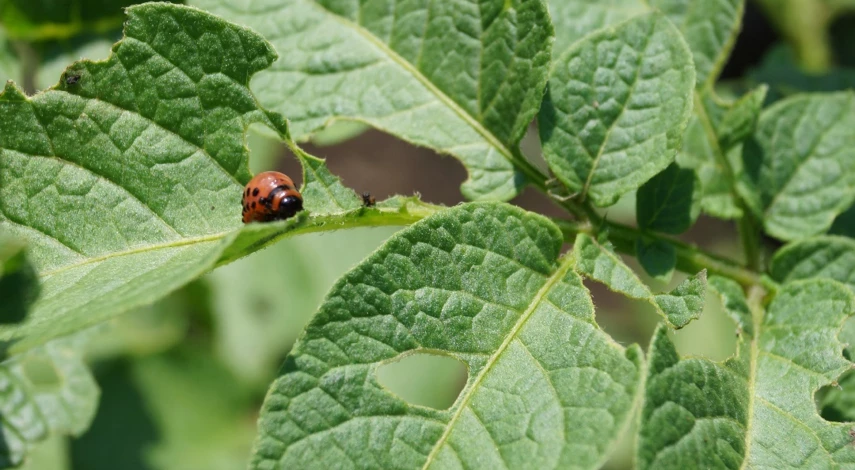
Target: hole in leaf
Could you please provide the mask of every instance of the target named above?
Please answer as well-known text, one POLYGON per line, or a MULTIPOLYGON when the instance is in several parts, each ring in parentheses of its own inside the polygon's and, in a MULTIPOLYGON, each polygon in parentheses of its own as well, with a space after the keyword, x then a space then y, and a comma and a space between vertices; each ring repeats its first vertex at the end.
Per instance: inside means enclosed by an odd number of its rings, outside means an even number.
POLYGON ((28 381, 35 387, 39 389, 58 389, 61 384, 61 379, 56 370, 53 364, 48 358, 40 356, 36 356, 23 361, 22 365, 24 374, 28 381))
POLYGON ((429 407, 437 409, 447 409, 453 404, 466 383, 468 374, 466 365, 460 361, 449 356, 422 351, 405 355, 394 361, 381 365, 377 370, 377 378, 380 384, 396 395, 411 404, 429 407))
POLYGON ((848 422, 855 421, 855 387, 855 371, 847 371, 836 382, 820 388, 815 395, 815 402, 819 413, 824 420, 835 422, 848 422))
MULTIPOLYGON (((821 388, 815 394, 815 401, 819 414, 826 420, 836 422, 848 422, 855 421, 855 370, 851 370, 844 373, 836 382, 821 388)), ((838 335, 838 339, 845 345, 843 356, 852 361, 855 356, 855 320, 851 316, 844 324, 842 329, 838 335)))

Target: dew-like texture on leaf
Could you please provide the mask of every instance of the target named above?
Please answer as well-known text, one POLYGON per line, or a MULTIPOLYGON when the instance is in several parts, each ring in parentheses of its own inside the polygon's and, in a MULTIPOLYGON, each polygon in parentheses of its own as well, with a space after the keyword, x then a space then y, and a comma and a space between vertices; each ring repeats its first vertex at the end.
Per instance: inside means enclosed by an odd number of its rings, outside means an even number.
POLYGON ((558 179, 573 192, 578 192, 600 206, 612 205, 622 194, 636 189, 672 162, 680 145, 681 135, 690 117, 695 76, 690 52, 680 33, 669 20, 658 14, 648 14, 590 35, 575 44, 554 62, 548 88, 538 119, 545 158, 558 179))
POLYGON ((803 95, 781 101, 761 114, 754 137, 745 143, 743 150, 745 170, 741 192, 756 214, 762 218, 765 231, 778 239, 793 240, 822 233, 830 227, 836 216, 847 209, 855 198, 855 125, 855 95, 851 92, 803 95))
POLYGON ((625 350, 595 325, 592 298, 573 269, 572 253, 557 264, 562 238, 558 228, 544 218, 504 204, 468 204, 437 213, 394 235, 385 245, 337 282, 288 358, 263 407, 252 469, 332 468, 598 468, 629 417, 640 372, 641 354, 636 346, 625 350), (452 356, 468 365, 468 382, 455 403, 448 411, 410 405, 382 387, 375 376, 379 365, 419 349, 452 356))
POLYGON ((99 395, 98 387, 82 357, 83 349, 90 332, 56 340, 0 363, 0 457, 0 467, 5 468, 20 465, 30 449, 53 434, 68 434, 77 436, 87 429, 95 414, 99 395))
MULTIPOLYGON (((131 308, 151 302, 211 269, 228 247, 232 259, 240 254, 234 242, 247 250, 293 226, 295 221, 241 229, 241 193, 249 175, 244 133, 253 122, 269 126, 287 138, 285 119, 261 109, 247 87, 251 75, 273 63, 277 54, 258 34, 192 8, 163 4, 130 7, 123 40, 114 46, 112 55, 103 62, 80 61, 69 67, 56 87, 28 98, 12 83, 0 95, 0 229, 27 242, 29 256, 43 283, 41 296, 24 325, 0 328, 0 339, 21 342, 12 347, 22 348, 96 323, 131 308)), ((307 187, 317 184, 335 192, 342 192, 317 161, 307 187)), ((344 210, 325 200, 321 212, 344 210)))
POLYGON ((633 17, 651 11, 644 0, 549 0, 549 9, 555 29, 555 43, 553 47, 554 56, 559 56, 574 43, 595 30, 620 23, 633 17))
POLYGON ((636 209, 638 224, 641 229, 673 234, 683 233, 691 227, 698 215, 695 193, 695 175, 693 171, 680 168, 677 164, 673 163, 639 188, 636 200, 636 209))
POLYGON ((822 236, 792 243, 777 251, 771 263, 770 272, 771 277, 781 283, 813 278, 824 278, 831 279, 844 283, 855 291, 855 240, 846 237, 830 236, 822 236))
MULTIPOLYGON (((775 297, 755 331, 742 328, 737 354, 722 364, 699 358, 680 359, 664 328, 658 329, 652 340, 638 448, 637 461, 640 469, 727 468, 797 468, 801 469, 844 468, 855 459, 855 449, 852 445, 851 424, 827 422, 818 415, 814 395, 819 388, 831 383, 853 365, 842 357, 843 345, 836 339, 843 320, 853 312, 853 294, 841 284, 826 280, 810 280, 787 284, 775 297)), ((728 288, 723 294, 725 307, 746 305, 744 297, 733 299, 738 290, 728 288)), ((744 319, 744 312, 734 311, 731 316, 744 319)))
POLYGON ((629 297, 649 302, 672 328, 682 328, 694 319, 698 318, 704 307, 706 283, 706 271, 702 271, 684 281, 669 293, 655 294, 638 277, 633 270, 626 265, 612 248, 601 244, 586 234, 578 234, 574 246, 574 251, 576 258, 576 268, 579 273, 604 284, 611 290, 629 297))
POLYGON ((378 0, 358 1, 322 0, 281 0, 274 5, 244 0, 195 0, 190 3, 253 27, 271 41, 282 56, 268 72, 261 74, 252 82, 262 104, 289 117, 295 139, 303 140, 336 118, 358 120, 412 142, 460 158, 471 177, 461 186, 465 196, 471 199, 510 199, 521 190, 525 178, 515 172, 511 160, 516 158, 517 146, 540 104, 548 71, 553 33, 545 3, 541 0, 378 0))

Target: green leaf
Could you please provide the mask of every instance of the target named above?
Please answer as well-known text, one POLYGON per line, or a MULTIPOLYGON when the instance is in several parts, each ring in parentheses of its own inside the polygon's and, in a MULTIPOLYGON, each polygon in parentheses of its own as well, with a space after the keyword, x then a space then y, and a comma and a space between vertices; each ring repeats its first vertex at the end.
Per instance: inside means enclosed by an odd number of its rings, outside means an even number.
POLYGON ((30 307, 39 295, 40 288, 36 272, 29 260, 25 248, 25 244, 19 240, 0 234, 0 300, 0 324, 18 323, 26 317, 30 307))
MULTIPOLYGON (((853 294, 841 284, 825 280, 791 282, 781 289, 753 330, 743 328, 736 356, 720 364, 701 358, 680 358, 662 326, 655 333, 650 349, 648 372, 636 460, 640 469, 725 468, 843 468, 855 458, 850 423, 830 423, 819 417, 813 397, 818 388, 831 383, 853 365, 842 357, 842 346, 836 336, 844 319, 853 312, 853 294)), ((731 313, 735 318, 745 318, 744 308, 747 304, 744 296, 733 297, 739 290, 731 283, 722 297, 728 310, 738 305, 739 310, 731 313)))
POLYGON ((253 84, 262 104, 289 117, 296 140, 304 140, 336 119, 358 120, 415 144, 457 157, 469 171, 469 178, 460 189, 470 199, 510 199, 522 189, 526 179, 514 169, 513 161, 531 174, 535 171, 519 153, 518 145, 541 101, 548 70, 553 33, 546 6, 542 0, 466 0, 455 2, 420 2, 395 6, 387 1, 349 2, 301 0, 284 0, 273 6, 251 2, 237 7, 229 0, 194 0, 192 4, 250 26, 271 40, 281 56, 268 73, 259 74, 253 84))
POLYGON ((576 258, 576 269, 582 274, 605 285, 611 290, 631 298, 648 301, 670 326, 677 329, 682 328, 694 319, 698 318, 704 306, 706 281, 706 271, 702 271, 684 281, 668 294, 654 294, 620 258, 611 247, 603 245, 584 233, 580 233, 577 237, 574 246, 574 251, 576 258))
POLYGON ((98 388, 81 356, 90 332, 56 340, 23 354, 14 356, 0 363, 0 381, 3 385, 0 391, 0 414, 3 418, 0 427, 2 438, 0 445, 0 467, 5 468, 20 465, 32 447, 52 435, 59 434, 79 435, 87 429, 95 413, 99 394, 98 388))
POLYGON ((792 240, 822 233, 830 227, 835 217, 847 209, 855 198, 855 133, 851 132, 855 125, 855 95, 851 91, 843 93, 803 95, 779 102, 762 113, 754 137, 742 148, 746 171, 739 189, 752 209, 762 219, 766 233, 783 240, 792 240))
POLYGON ((703 211, 716 217, 727 219, 738 218, 743 215, 741 204, 737 199, 735 180, 742 171, 742 165, 739 156, 741 143, 753 133, 761 110, 767 88, 761 85, 736 101, 721 100, 711 89, 702 95, 696 95, 695 115, 689 125, 684 138, 684 145, 677 157, 678 162, 682 167, 694 169, 698 177, 698 191, 703 211))
POLYGON ((650 7, 660 10, 680 29, 691 49, 696 70, 698 88, 702 90, 711 88, 725 64, 739 31, 746 0, 650 0, 650 7))
POLYGON ((64 78, 62 74, 70 64, 83 58, 93 60, 100 60, 109 56, 113 44, 122 38, 122 32, 118 24, 116 29, 102 34, 89 34, 77 36, 66 40, 56 40, 39 44, 40 57, 41 61, 35 71, 35 84, 37 90, 43 90, 56 85, 59 77, 64 78))
POLYGON ((301 192, 304 198, 304 209, 316 214, 330 214, 343 212, 361 207, 362 203, 353 190, 344 186, 338 177, 329 172, 323 160, 312 156, 295 147, 294 152, 302 164, 303 172, 303 185, 301 192))
POLYGON ((698 216, 698 207, 694 192, 695 182, 695 175, 693 171, 680 168, 677 164, 673 163, 639 188, 636 201, 636 211, 639 228, 643 230, 649 230, 671 234, 680 234, 689 229, 698 216))
POLYGON ((572 192, 578 192, 582 198, 588 197, 599 206, 612 205, 622 194, 636 189, 673 161, 691 111, 691 95, 695 80, 690 51, 678 30, 662 15, 649 14, 592 34, 575 44, 554 63, 548 89, 538 119, 545 158, 558 179, 572 192))
POLYGON ((777 251, 772 261, 769 272, 771 277, 780 283, 785 283, 803 279, 820 278, 832 279, 846 284, 855 291, 855 241, 849 238, 834 236, 821 236, 792 243, 777 251))
POLYGON ((425 468, 467 467, 500 468, 598 468, 629 418, 638 381, 641 358, 637 347, 622 348, 596 326, 590 295, 573 269, 573 254, 557 262, 563 239, 557 227, 544 218, 504 204, 467 204, 439 212, 394 235, 386 244, 338 281, 286 361, 281 375, 273 384, 261 412, 260 433, 251 469, 324 467, 425 468), (467 364, 470 376, 464 389, 451 409, 442 410, 410 405, 383 388, 376 379, 377 366, 415 351, 447 355, 467 364))
POLYGON ((617 24, 636 16, 650 11, 644 0, 549 0, 549 7, 555 30, 556 39, 553 48, 555 56, 559 56, 570 46, 588 34, 603 27, 617 24))
MULTIPOLYGON (((53 88, 29 98, 13 85, 7 85, 0 98, 0 229, 29 243, 28 253, 42 283, 42 294, 24 325, 0 328, 0 339, 15 342, 14 351, 90 326, 135 307, 148 304, 215 267, 267 245, 287 232, 316 231, 329 223, 348 224, 356 220, 382 222, 381 212, 342 214, 357 201, 324 168, 321 161, 299 153, 307 165, 305 205, 319 214, 339 211, 333 218, 299 216, 281 223, 241 225, 239 208, 243 184, 249 180, 244 132, 252 124, 263 124, 279 132, 279 137, 288 140, 286 123, 282 117, 259 108, 247 85, 252 74, 268 66, 277 57, 269 44, 255 33, 195 9, 165 4, 150 4, 130 8, 124 39, 115 45, 111 57, 102 62, 79 61, 68 68, 64 77, 79 77, 75 83, 62 80, 53 88)), ((395 214, 391 223, 404 223, 415 218, 395 214)))
POLYGON ((676 266, 676 251, 673 245, 664 240, 656 239, 647 239, 643 237, 639 237, 636 241, 635 251, 639 262, 647 274, 654 278, 666 283, 670 281, 676 266))

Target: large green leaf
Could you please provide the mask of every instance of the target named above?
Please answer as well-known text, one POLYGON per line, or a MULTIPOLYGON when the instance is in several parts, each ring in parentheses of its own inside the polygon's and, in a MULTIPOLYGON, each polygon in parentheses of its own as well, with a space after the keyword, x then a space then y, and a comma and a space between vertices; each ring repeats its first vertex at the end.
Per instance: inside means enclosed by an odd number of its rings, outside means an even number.
POLYGON ((273 128, 287 141, 286 121, 260 108, 246 86, 252 74, 272 63, 277 55, 259 35, 195 9, 165 4, 150 4, 131 8, 123 40, 115 45, 112 56, 103 62, 82 61, 71 65, 55 87, 30 98, 10 83, 0 96, 0 229, 28 242, 30 259, 43 282, 41 297, 23 326, 0 328, 0 339, 17 342, 12 348, 21 349, 99 322, 134 307, 154 301, 216 266, 265 246, 285 232, 330 230, 360 224, 404 224, 419 218, 413 211, 362 211, 357 197, 328 172, 322 162, 294 148, 305 168, 304 187, 306 212, 290 221, 241 227, 240 196, 248 177, 245 128, 256 122, 273 128))
POLYGON ((752 323, 746 302, 738 286, 732 281, 719 278, 710 281, 723 297, 725 306, 740 323, 741 331, 738 353, 722 364, 699 358, 680 358, 663 327, 656 332, 651 346, 637 457, 640 469, 729 468, 847 468, 855 458, 855 449, 852 445, 851 424, 827 422, 818 415, 813 396, 819 388, 833 382, 853 365, 842 357, 842 345, 836 337, 844 319, 853 312, 853 294, 841 284, 826 280, 797 281, 783 287, 761 318, 758 311, 752 323))
POLYGON ((629 417, 640 374, 640 353, 635 345, 625 350, 596 326, 591 298, 575 271, 573 254, 557 262, 563 239, 558 229, 545 218, 502 204, 466 204, 438 213, 394 235, 385 245, 338 281, 286 361, 281 375, 273 384, 264 405, 252 468, 436 468, 459 467, 498 468, 598 468, 629 417), (419 350, 450 356, 468 365, 469 375, 465 388, 451 409, 440 410, 410 405, 380 386, 375 373, 379 365, 419 350))
POLYGON ((546 6, 542 0, 437 0, 403 3, 387 0, 345 2, 330 0, 281 0, 273 3, 235 2, 228 0, 193 0, 192 4, 252 27, 270 40, 282 55, 269 72, 261 74, 252 82, 262 104, 289 117, 295 138, 302 140, 336 119, 358 120, 410 141, 459 158, 471 176, 462 187, 464 195, 473 199, 509 199, 519 192, 524 184, 523 174, 515 172, 512 160, 533 172, 519 153, 518 144, 537 110, 547 76, 553 33, 546 6))
POLYGON ((755 136, 743 148, 745 171, 741 191, 752 210, 762 219, 766 233, 783 240, 792 240, 822 233, 830 227, 836 216, 846 210, 855 199, 855 129, 855 95, 851 91, 831 94, 814 94, 798 96, 781 101, 764 111, 760 118, 755 136))
POLYGON ((97 385, 82 357, 86 341, 91 331, 69 337, 56 340, 0 363, 0 457, 0 469, 20 465, 30 449, 39 442, 55 434, 79 435, 88 427, 95 413, 99 392, 97 385))
POLYGON ((613 204, 622 194, 636 189, 673 161, 691 112, 695 75, 690 51, 680 33, 668 19, 658 14, 648 14, 592 34, 577 42, 554 62, 548 89, 538 119, 545 158, 558 179, 571 191, 601 206, 613 204))

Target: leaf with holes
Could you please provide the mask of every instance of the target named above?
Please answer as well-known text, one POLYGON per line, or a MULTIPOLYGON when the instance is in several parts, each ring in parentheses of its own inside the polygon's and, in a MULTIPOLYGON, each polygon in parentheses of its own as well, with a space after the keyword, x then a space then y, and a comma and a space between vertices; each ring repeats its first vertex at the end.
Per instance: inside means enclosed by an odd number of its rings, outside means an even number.
POLYGON ((348 466, 360 468, 598 468, 631 416, 642 361, 637 345, 624 349, 597 327, 590 295, 575 271, 572 253, 558 260, 563 240, 558 228, 545 218, 508 205, 479 203, 459 206, 435 214, 394 235, 382 247, 337 282, 285 362, 281 375, 272 385, 262 410, 252 469, 333 468, 348 466), (382 387, 375 374, 380 365, 419 350, 450 356, 468 365, 469 378, 453 407, 443 410, 411 405, 382 387))
POLYGON ((654 294, 620 258, 609 245, 604 245, 585 234, 579 234, 574 245, 577 270, 582 274, 605 285, 611 290, 632 298, 647 301, 672 328, 682 328, 695 319, 699 317, 704 305, 706 284, 706 271, 702 271, 684 281, 670 293, 654 294))
POLYGON ((414 143, 457 157, 466 167, 470 176, 461 189, 468 199, 510 199, 522 189, 526 176, 541 176, 519 153, 518 145, 540 103, 548 71, 553 33, 546 6, 542 0, 464 0, 452 2, 390 2, 383 0, 353 2, 285 0, 273 5, 251 2, 236 5, 228 0, 193 0, 191 4, 246 24, 267 37, 282 55, 269 72, 260 74, 253 83, 262 104, 289 117, 296 140, 304 140, 336 119, 360 121, 414 143))
POLYGON ((579 41, 554 62, 548 89, 538 119, 545 158, 558 179, 572 192, 580 193, 581 198, 589 197, 595 204, 602 206, 613 204, 622 194, 636 189, 672 162, 680 145, 681 136, 690 116, 695 75, 689 49, 679 32, 668 19, 658 14, 648 14, 592 34, 579 41))
POLYGON ((404 224, 421 218, 410 213, 362 211, 355 195, 330 174, 322 162, 296 149, 305 166, 306 207, 311 210, 285 222, 241 226, 239 197, 249 177, 244 132, 255 122, 276 130, 287 141, 287 124, 280 116, 260 108, 246 86, 251 76, 276 60, 271 46, 255 33, 192 8, 163 4, 149 4, 130 8, 124 39, 114 46, 112 55, 104 62, 79 61, 68 68, 57 86, 28 98, 12 83, 0 95, 0 229, 28 243, 28 254, 42 284, 42 292, 28 319, 21 325, 0 328, 0 339, 13 342, 14 352, 105 320, 132 308, 156 300, 214 267, 259 249, 284 235, 328 229, 361 220, 369 224, 404 224))
POLYGON ((710 284, 719 291, 730 314, 741 322, 737 355, 721 364, 700 358, 680 358, 663 327, 655 332, 649 355, 649 365, 637 452, 637 461, 640 469, 699 468, 843 468, 855 459, 851 423, 831 423, 821 419, 813 396, 819 388, 832 383, 853 365, 842 357, 842 345, 836 337, 842 323, 853 311, 853 294, 841 284, 826 280, 799 281, 787 284, 776 295, 762 318, 755 313, 755 323, 742 323, 751 319, 747 302, 735 282, 719 278, 710 284))
POLYGON ((819 234, 828 229, 836 216, 846 210, 855 199, 855 135, 855 93, 850 92, 802 95, 780 101, 762 113, 754 137, 744 145, 743 156, 745 171, 739 189, 756 215, 762 219, 765 232, 782 240, 793 240, 819 234))
POLYGON ((0 414, 3 418, 0 424, 0 468, 6 468, 20 465, 31 448, 54 434, 68 434, 77 436, 87 429, 95 414, 99 393, 97 385, 82 357, 85 344, 91 332, 84 333, 56 340, 0 363, 0 414))

